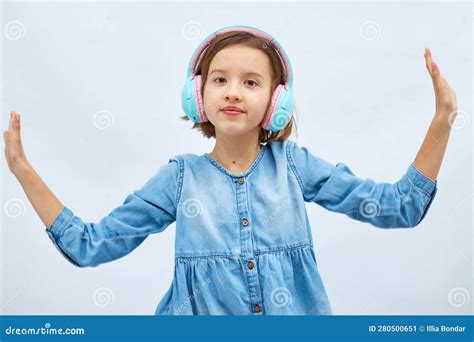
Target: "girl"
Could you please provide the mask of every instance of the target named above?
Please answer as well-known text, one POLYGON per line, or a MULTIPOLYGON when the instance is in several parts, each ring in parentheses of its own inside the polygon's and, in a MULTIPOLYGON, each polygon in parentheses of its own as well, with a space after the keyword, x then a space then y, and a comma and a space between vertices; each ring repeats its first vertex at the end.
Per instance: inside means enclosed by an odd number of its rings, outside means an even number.
POLYGON ((425 139, 414 161, 399 180, 393 184, 358 178, 345 163, 331 164, 288 139, 294 126, 292 82, 293 76, 289 60, 280 44, 264 32, 245 26, 224 28, 207 37, 193 55, 188 70, 188 78, 182 93, 182 105, 187 115, 204 136, 216 138, 215 147, 211 152, 202 155, 186 154, 170 158, 144 186, 127 196, 122 204, 97 223, 86 223, 58 200, 27 161, 20 138, 20 115, 12 111, 9 130, 4 133, 5 153, 9 168, 19 181, 36 211, 45 225, 48 236, 66 259, 78 267, 96 266, 123 257, 141 244, 148 235, 160 232, 176 220, 175 265, 173 282, 155 310, 157 315, 217 315, 333 314, 318 268, 305 202, 314 202, 327 209, 382 228, 402 228, 415 227, 423 220, 437 191, 437 177, 447 144, 452 122, 457 112, 456 96, 443 77, 429 50, 425 49, 426 66, 432 79, 436 98, 436 112, 425 139))

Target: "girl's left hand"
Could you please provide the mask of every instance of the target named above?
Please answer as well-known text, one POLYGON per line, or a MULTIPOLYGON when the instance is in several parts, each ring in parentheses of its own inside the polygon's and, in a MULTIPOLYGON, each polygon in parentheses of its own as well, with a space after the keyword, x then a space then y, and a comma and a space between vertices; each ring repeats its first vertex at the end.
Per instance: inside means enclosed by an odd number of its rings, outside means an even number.
POLYGON ((441 74, 440 70, 437 64, 433 61, 430 49, 425 47, 425 55, 426 66, 431 77, 433 82, 434 89, 436 100, 436 114, 447 115, 453 115, 452 120, 457 114, 457 101, 455 93, 441 74))

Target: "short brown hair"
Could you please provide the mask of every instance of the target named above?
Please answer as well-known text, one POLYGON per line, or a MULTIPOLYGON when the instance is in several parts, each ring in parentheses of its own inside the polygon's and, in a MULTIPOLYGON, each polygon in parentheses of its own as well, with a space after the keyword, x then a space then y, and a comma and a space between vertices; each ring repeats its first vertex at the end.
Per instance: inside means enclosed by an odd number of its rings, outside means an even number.
MULTIPOLYGON (((219 51, 230 46, 239 44, 258 49, 263 52, 268 56, 272 70, 272 93, 279 84, 285 84, 287 80, 283 63, 278 54, 271 43, 253 35, 248 32, 236 31, 232 31, 220 35, 213 39, 202 55, 196 67, 196 74, 202 75, 202 85, 205 85, 210 65, 212 60, 219 51)), ((277 132, 270 132, 262 128, 260 130, 259 139, 259 143, 269 143, 274 140, 280 141, 284 141, 289 138, 293 131, 293 126, 297 134, 296 120, 292 114, 291 119, 283 129, 277 132)), ((196 128, 207 138, 215 137, 215 126, 209 121, 201 123, 194 123, 192 129, 196 128)), ((185 115, 180 118, 186 120, 191 120, 185 115)), ((296 104, 294 108, 296 112, 296 104)))

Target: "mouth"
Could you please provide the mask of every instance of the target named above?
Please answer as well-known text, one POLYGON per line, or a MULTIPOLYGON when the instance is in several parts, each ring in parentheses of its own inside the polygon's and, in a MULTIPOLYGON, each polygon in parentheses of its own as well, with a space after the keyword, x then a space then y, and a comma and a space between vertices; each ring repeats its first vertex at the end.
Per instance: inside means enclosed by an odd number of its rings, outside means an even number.
POLYGON ((229 116, 237 116, 241 114, 242 114, 244 113, 240 111, 226 110, 221 110, 223 113, 229 116))
POLYGON ((225 114, 231 116, 235 116, 245 113, 238 107, 232 106, 228 106, 221 109, 221 111, 225 114))

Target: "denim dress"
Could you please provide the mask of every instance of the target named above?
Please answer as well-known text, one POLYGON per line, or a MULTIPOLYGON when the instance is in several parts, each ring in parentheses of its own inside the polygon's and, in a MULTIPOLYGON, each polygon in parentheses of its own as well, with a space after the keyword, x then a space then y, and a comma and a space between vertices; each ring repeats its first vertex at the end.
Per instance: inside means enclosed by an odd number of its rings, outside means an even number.
POLYGON ((384 183, 358 177, 342 162, 333 165, 290 140, 263 144, 257 157, 245 173, 230 173, 209 155, 184 154, 173 157, 152 176, 143 187, 128 195, 122 204, 96 223, 86 223, 65 206, 46 233, 65 258, 78 267, 91 267, 123 257, 140 245, 149 234, 160 233, 176 220, 174 274, 172 282, 155 310, 156 315, 333 315, 328 296, 322 280, 313 246, 313 237, 304 202, 313 202, 327 209, 380 228, 409 228, 417 226, 424 218, 437 191, 437 182, 429 179, 411 164, 401 178, 394 183, 384 183))

